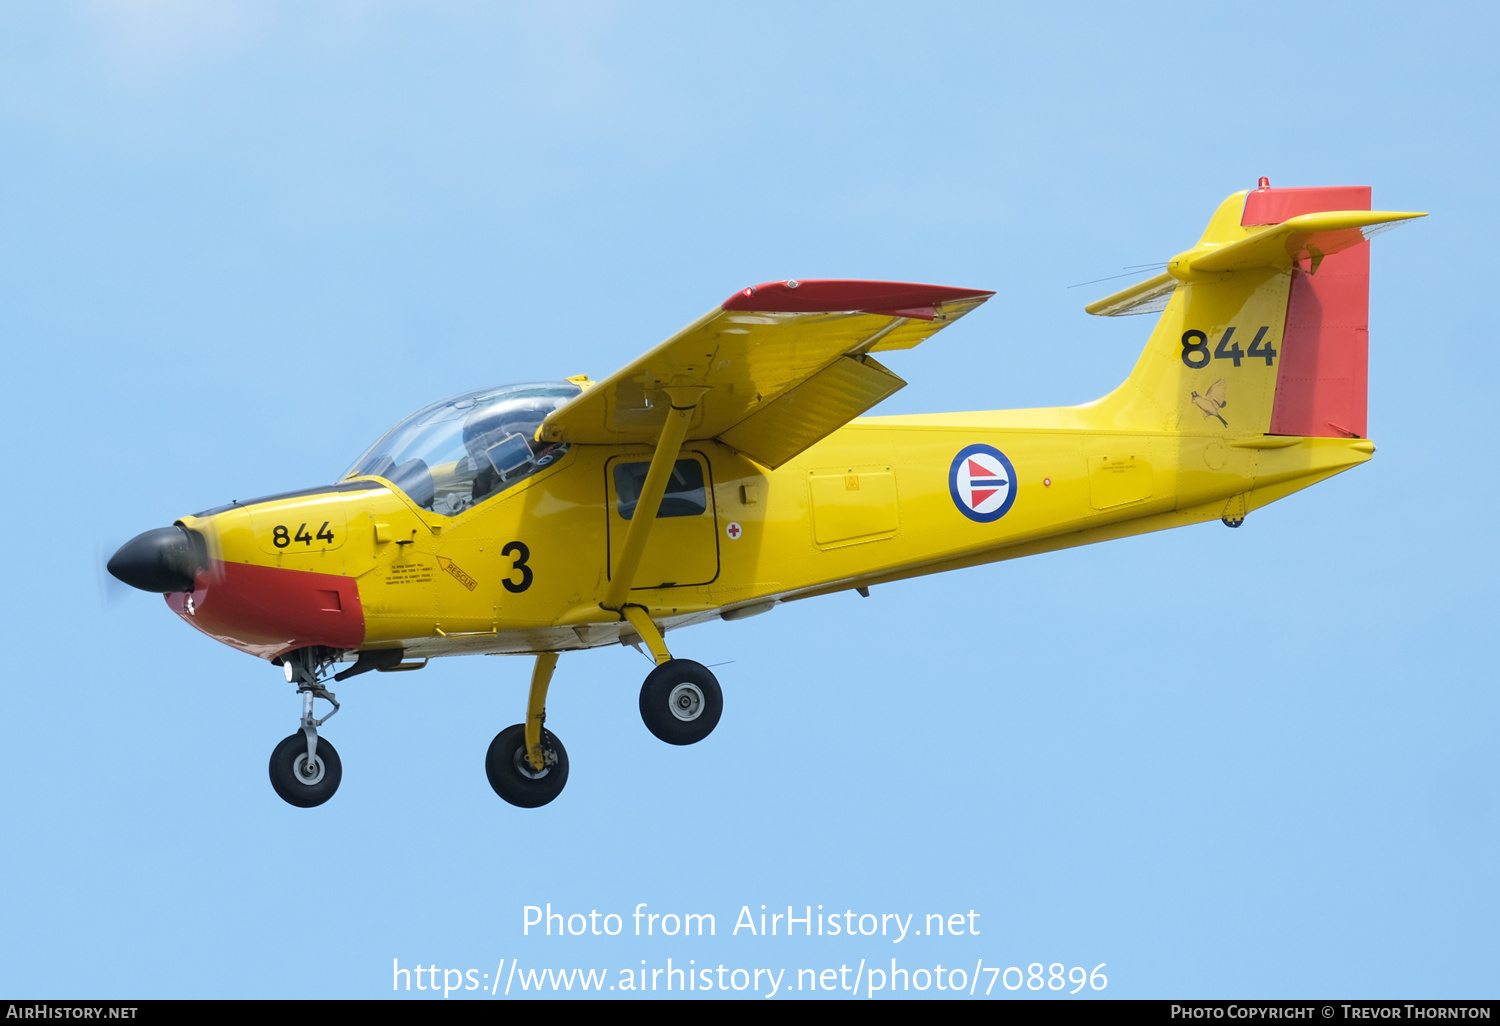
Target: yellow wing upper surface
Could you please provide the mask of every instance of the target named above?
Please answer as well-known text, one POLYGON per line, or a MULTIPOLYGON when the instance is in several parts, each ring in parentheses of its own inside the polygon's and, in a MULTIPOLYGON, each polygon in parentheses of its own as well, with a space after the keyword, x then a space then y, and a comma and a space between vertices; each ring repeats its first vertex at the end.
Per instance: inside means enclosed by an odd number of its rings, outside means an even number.
POLYGON ((906 384, 869 354, 915 346, 987 300, 993 292, 922 284, 834 280, 770 282, 744 289, 678 333, 548 415, 537 433, 541 440, 587 444, 655 443, 670 404, 664 389, 671 387, 702 388, 687 440, 718 438, 766 467, 776 468, 906 384))

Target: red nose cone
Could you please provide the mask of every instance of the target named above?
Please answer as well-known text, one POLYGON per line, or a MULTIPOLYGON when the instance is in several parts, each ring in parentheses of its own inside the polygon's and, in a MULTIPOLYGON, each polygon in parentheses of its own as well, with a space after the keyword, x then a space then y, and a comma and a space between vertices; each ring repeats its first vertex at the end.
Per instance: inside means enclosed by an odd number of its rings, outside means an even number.
POLYGON ((310 644, 345 650, 359 649, 365 634, 363 612, 355 581, 348 577, 252 565, 214 561, 198 576, 193 594, 176 593, 166 596, 169 606, 197 629, 235 648, 267 659, 310 644))

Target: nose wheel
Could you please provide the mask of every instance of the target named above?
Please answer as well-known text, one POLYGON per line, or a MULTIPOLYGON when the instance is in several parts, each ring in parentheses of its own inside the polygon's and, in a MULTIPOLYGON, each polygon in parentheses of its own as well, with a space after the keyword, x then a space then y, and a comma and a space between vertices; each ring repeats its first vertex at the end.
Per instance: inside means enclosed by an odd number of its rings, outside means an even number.
POLYGON ((332 797, 341 782, 342 769, 340 757, 334 747, 325 739, 318 739, 315 753, 309 757, 307 737, 301 730, 281 741, 273 751, 270 761, 270 781, 278 796, 291 805, 304 808, 317 807, 332 797))

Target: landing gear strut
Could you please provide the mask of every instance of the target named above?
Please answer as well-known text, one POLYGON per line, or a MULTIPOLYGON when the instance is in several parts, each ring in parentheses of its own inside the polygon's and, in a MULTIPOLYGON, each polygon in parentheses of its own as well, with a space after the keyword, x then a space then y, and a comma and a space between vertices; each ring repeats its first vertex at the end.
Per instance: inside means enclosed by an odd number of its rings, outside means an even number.
POLYGON ((297 684, 297 690, 303 699, 301 729, 281 741, 272 752, 269 767, 270 782, 278 795, 291 805, 306 808, 321 805, 334 795, 341 781, 342 769, 339 755, 330 742, 319 737, 316 729, 339 710, 339 705, 333 693, 327 690, 319 680, 320 672, 332 664, 332 656, 315 649, 302 649, 283 656, 283 664, 288 682, 297 684), (313 703, 317 697, 332 703, 333 709, 321 719, 313 716, 313 703))
POLYGON ((660 630, 642 606, 626 606, 621 612, 647 645, 657 665, 647 677, 640 692, 639 707, 644 724, 658 739, 674 745, 690 745, 702 740, 712 732, 720 718, 723 706, 722 691, 715 677, 708 668, 692 660, 674 659, 667 648, 660 630))
POLYGON ((539 653, 534 668, 529 695, 527 721, 503 729, 493 740, 487 753, 485 766, 488 779, 495 792, 510 804, 525 808, 535 808, 549 803, 561 793, 568 777, 568 760, 566 751, 555 735, 543 728, 546 695, 558 658, 558 653, 539 653))

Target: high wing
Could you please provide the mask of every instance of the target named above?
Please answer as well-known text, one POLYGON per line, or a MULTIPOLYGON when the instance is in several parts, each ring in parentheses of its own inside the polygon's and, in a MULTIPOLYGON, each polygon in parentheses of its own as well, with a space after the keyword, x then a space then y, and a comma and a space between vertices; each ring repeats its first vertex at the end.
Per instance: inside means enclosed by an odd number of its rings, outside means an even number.
POLYGON ((906 384, 868 354, 913 347, 984 302, 994 292, 920 284, 840 280, 786 281, 747 287, 675 335, 551 413, 537 431, 539 440, 588 444, 657 443, 672 403, 664 389, 701 389, 685 440, 719 439, 763 466, 775 469, 906 384))

